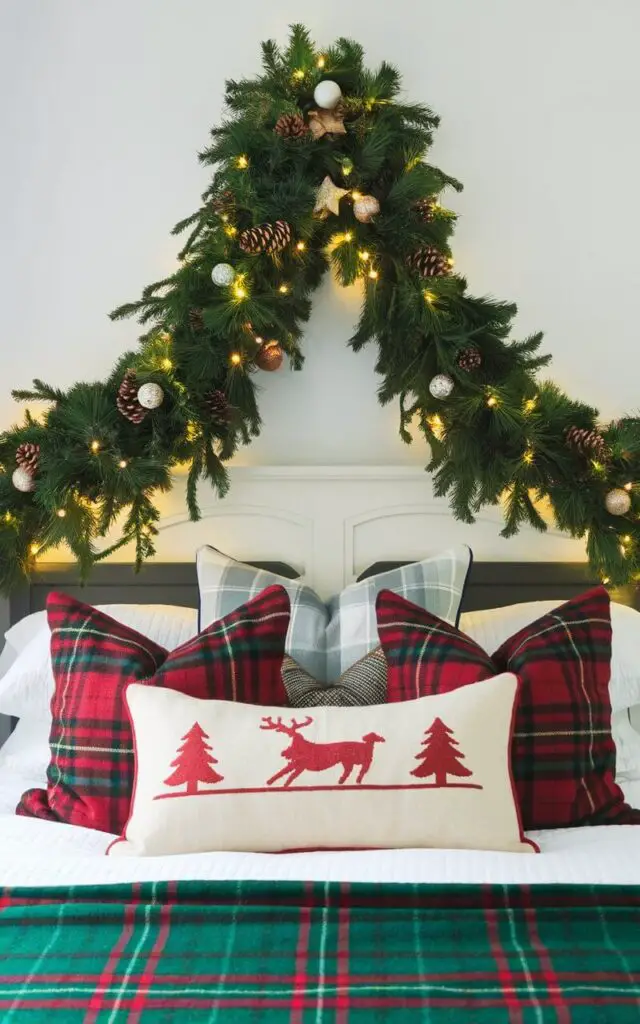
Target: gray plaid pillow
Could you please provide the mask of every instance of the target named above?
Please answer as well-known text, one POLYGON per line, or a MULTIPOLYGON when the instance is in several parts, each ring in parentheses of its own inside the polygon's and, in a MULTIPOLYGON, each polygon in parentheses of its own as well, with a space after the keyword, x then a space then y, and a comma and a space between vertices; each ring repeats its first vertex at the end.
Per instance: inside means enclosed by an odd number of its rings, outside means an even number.
POLYGON ((282 668, 282 677, 288 696, 290 706, 297 708, 325 706, 360 706, 382 704, 386 703, 387 689, 387 664, 382 648, 378 647, 349 668, 336 683, 328 686, 320 683, 289 656, 285 656, 282 668))
POLYGON ((456 626, 471 559, 471 550, 466 546, 460 546, 433 557, 382 573, 347 587, 329 603, 331 616, 326 635, 326 678, 331 681, 336 680, 351 666, 379 644, 375 607, 376 596, 381 589, 388 589, 456 626))
POLYGON ((287 637, 286 651, 317 678, 324 679, 326 668, 326 632, 329 616, 326 606, 312 589, 299 582, 239 562, 210 546, 204 546, 197 552, 197 570, 200 600, 200 630, 230 613, 271 585, 278 584, 287 590, 291 603, 291 617, 287 637))

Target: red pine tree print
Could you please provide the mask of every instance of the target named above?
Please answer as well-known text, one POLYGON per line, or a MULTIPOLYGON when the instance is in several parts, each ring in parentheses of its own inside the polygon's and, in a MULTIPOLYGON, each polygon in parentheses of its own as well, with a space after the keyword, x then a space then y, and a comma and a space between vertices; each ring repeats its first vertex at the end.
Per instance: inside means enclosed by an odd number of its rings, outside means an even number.
POLYGON ((176 759, 170 763, 176 769, 163 783, 169 786, 177 786, 186 784, 186 789, 183 795, 194 795, 198 793, 198 784, 216 784, 224 779, 211 766, 218 763, 211 753, 212 749, 205 741, 210 738, 196 721, 189 730, 182 738, 182 744, 178 749, 176 759))
POLYGON ((417 778, 435 777, 434 786, 438 788, 457 784, 447 782, 447 776, 466 778, 470 777, 474 774, 460 762, 466 756, 455 748, 460 746, 453 737, 453 731, 444 724, 440 718, 435 718, 430 728, 426 730, 422 745, 424 749, 416 755, 416 759, 423 762, 410 773, 417 778))

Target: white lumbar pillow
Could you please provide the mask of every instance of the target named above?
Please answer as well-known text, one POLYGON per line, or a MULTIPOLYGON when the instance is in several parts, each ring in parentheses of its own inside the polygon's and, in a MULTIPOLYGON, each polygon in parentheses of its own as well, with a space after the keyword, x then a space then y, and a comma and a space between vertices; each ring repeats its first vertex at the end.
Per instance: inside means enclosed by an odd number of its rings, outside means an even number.
POLYGON ((229 702, 195 699, 171 690, 131 683, 125 692, 135 738, 136 774, 130 817, 122 837, 108 849, 111 856, 156 855, 229 850, 265 852, 324 849, 437 847, 532 852, 538 848, 522 835, 511 771, 510 752, 514 708, 519 684, 514 674, 504 674, 448 693, 393 704, 362 707, 317 707, 301 712, 229 702))
MULTIPOLYGON (((38 627, 35 634, 15 658, 4 675, 0 679, 0 714, 51 721, 50 704, 54 689, 50 652, 50 634, 45 612, 33 614, 38 616, 38 627)), ((197 610, 178 606, 166 605, 107 604, 98 606, 104 612, 171 651, 197 633, 197 610)), ((16 634, 10 630, 7 635, 9 644, 15 639, 16 634)), ((28 635, 24 629, 19 635, 28 635)))

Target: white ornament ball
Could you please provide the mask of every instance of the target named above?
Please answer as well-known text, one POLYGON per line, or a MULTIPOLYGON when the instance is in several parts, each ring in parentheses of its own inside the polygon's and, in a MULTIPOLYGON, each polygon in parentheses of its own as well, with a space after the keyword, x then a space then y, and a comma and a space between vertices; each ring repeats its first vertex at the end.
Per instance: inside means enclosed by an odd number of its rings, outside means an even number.
POLYGON ((141 406, 146 409, 151 410, 157 409, 162 405, 164 398, 164 391, 159 385, 153 382, 147 382, 140 387, 137 393, 137 399, 141 406))
POLYGON ((621 488, 615 488, 608 492, 605 498, 605 506, 607 510, 611 515, 622 516, 629 512, 632 503, 630 494, 625 490, 621 488))
POLYGON ((342 93, 340 87, 335 81, 330 80, 326 80, 319 83, 314 90, 314 101, 318 107, 329 110, 334 109, 342 98, 342 93))
POLYGON ((454 388, 454 381, 451 376, 444 374, 437 374, 431 381, 429 385, 429 390, 432 396, 437 399, 445 399, 450 396, 454 388))
POLYGON ((13 472, 12 479, 13 486, 19 491, 25 493, 32 492, 35 488, 35 479, 26 469, 19 467, 13 472))
POLYGON ((231 285, 235 279, 236 274, 234 268, 229 264, 225 263, 221 263, 214 266, 211 275, 212 280, 215 285, 219 287, 222 287, 231 285))
POLYGON ((380 203, 374 196, 366 195, 354 202, 353 207, 354 215, 359 222, 364 223, 370 222, 380 211, 380 203))

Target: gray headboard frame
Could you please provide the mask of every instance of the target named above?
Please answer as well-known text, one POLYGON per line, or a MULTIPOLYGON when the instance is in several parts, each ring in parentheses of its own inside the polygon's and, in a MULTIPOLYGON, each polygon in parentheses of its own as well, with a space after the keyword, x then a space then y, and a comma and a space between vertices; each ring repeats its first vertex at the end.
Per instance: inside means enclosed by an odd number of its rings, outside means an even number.
MULTIPOLYGON (((128 564, 108 564, 96 566, 86 586, 80 583, 74 566, 66 564, 46 564, 37 568, 29 585, 14 593, 10 599, 10 620, 13 624, 29 613, 43 609, 49 591, 61 590, 90 604, 135 603, 144 604, 170 604, 198 608, 198 592, 195 565, 191 563, 149 563, 137 575, 128 564)), ((503 606, 518 602, 538 600, 556 600, 560 603, 599 583, 582 563, 498 562, 473 562, 462 607, 463 611, 503 606)), ((640 588, 637 584, 611 591, 612 599, 640 609, 640 588)), ((295 569, 279 562, 254 562, 253 564, 291 579, 299 575, 295 569)), ((378 562, 363 573, 361 578, 407 563, 397 562, 378 562)))

